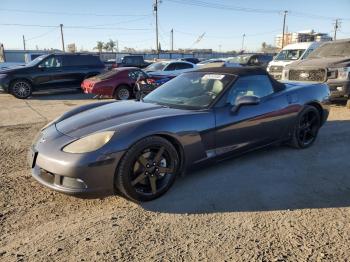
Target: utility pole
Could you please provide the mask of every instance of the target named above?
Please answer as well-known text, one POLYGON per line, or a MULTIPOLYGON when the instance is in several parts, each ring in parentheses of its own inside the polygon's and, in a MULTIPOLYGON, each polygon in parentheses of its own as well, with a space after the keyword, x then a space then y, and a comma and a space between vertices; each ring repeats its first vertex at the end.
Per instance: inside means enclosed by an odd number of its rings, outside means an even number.
POLYGON ((174 44, 173 33, 173 29, 171 29, 171 49, 173 52, 174 48, 174 44))
POLYGON ((283 26, 282 39, 282 49, 284 46, 284 40, 285 36, 284 38, 285 34, 285 27, 286 17, 288 12, 286 9, 284 12, 283 26))
POLYGON ((159 57, 159 47, 158 32, 158 8, 159 0, 154 0, 153 11, 154 9, 156 20, 156 51, 158 55, 158 59, 159 57))
POLYGON ((65 52, 64 38, 63 33, 63 24, 60 24, 61 35, 62 47, 63 52, 65 52))
POLYGON ((22 35, 23 43, 23 50, 26 50, 26 46, 25 37, 26 36, 22 35))
POLYGON ((340 26, 340 22, 339 19, 337 19, 335 20, 334 29, 334 35, 333 40, 335 41, 337 36, 337 32, 340 26))
POLYGON ((119 42, 120 41, 116 40, 116 49, 119 54, 119 42))
POLYGON ((242 46, 241 50, 243 51, 244 50, 244 46, 245 36, 247 35, 243 34, 242 37, 242 46))

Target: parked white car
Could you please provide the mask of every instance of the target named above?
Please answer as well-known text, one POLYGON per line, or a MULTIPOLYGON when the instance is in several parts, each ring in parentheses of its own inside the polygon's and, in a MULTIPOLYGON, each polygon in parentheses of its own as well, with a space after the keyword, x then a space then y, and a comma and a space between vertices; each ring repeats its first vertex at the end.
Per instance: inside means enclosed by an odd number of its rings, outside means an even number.
POLYGON ((303 42, 301 43, 289 44, 282 49, 269 64, 267 68, 267 70, 270 74, 272 76, 277 80, 281 80, 282 78, 282 72, 286 65, 290 64, 296 61, 304 59, 314 50, 322 43, 320 42, 303 42))
POLYGON ((157 62, 150 65, 144 69, 150 76, 176 76, 184 72, 186 72, 194 70, 198 68, 195 64, 189 62, 181 61, 164 61, 162 62, 157 62))

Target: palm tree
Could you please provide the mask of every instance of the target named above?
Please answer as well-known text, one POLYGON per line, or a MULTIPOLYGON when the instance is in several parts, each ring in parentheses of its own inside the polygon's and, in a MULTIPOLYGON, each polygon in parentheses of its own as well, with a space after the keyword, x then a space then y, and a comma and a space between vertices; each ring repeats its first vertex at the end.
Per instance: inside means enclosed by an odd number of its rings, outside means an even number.
POLYGON ((116 45, 116 42, 111 39, 105 44, 107 45, 108 43, 108 47, 109 51, 113 52, 116 45))
POLYGON ((96 47, 93 48, 99 51, 100 54, 102 52, 104 47, 104 43, 101 41, 97 41, 97 43, 96 47))
POLYGON ((105 43, 104 42, 103 48, 104 50, 109 51, 110 47, 109 46, 109 42, 105 43))

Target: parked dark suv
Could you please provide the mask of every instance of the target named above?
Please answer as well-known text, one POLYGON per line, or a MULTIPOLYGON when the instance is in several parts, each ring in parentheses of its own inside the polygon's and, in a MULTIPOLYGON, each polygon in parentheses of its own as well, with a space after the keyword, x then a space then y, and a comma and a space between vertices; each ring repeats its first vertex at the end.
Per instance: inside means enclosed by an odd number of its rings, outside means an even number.
POLYGON ((13 94, 16 98, 24 99, 30 97, 33 91, 64 88, 79 88, 82 81, 86 78, 97 75, 105 70, 105 66, 100 60, 99 56, 87 54, 63 54, 51 54, 40 56, 24 66, 22 66, 0 71, 0 90, 13 94))

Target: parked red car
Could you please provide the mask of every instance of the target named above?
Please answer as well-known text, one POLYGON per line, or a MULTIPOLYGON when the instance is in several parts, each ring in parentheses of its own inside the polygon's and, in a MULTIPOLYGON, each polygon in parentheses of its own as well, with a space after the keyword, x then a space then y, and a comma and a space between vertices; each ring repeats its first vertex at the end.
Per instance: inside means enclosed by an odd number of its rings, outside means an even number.
POLYGON ((134 90, 134 86, 137 79, 141 78, 146 79, 150 78, 147 74, 140 69, 135 67, 124 67, 120 68, 117 68, 91 78, 86 79, 82 82, 81 87, 85 93, 89 93, 104 96, 109 96, 119 100, 126 100, 135 97, 134 90))

